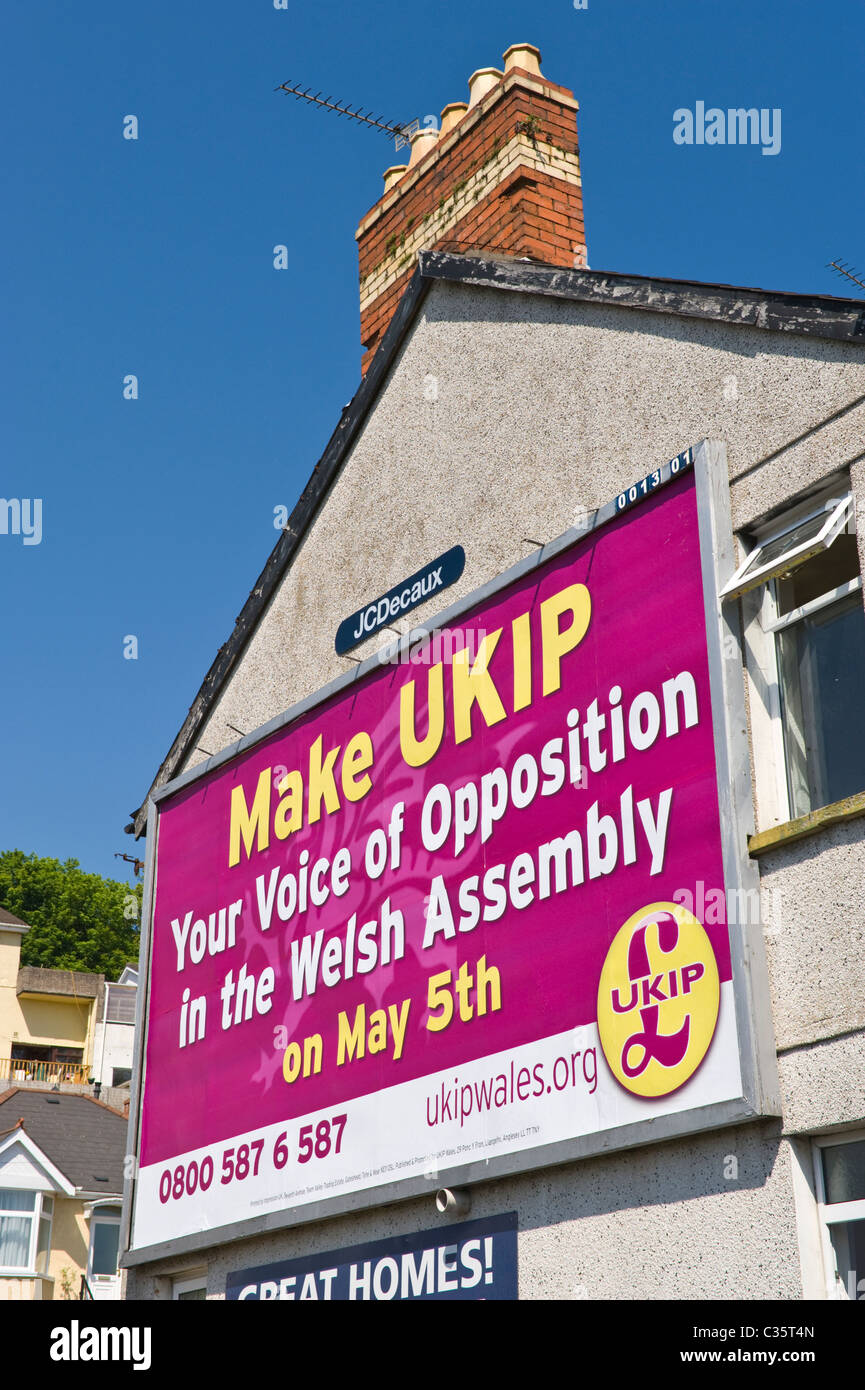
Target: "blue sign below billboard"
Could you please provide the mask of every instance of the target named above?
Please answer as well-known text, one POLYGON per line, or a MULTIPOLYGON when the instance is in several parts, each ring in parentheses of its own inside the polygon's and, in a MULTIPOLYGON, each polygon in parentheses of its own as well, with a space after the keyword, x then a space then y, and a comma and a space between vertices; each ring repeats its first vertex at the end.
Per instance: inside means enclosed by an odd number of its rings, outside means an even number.
POLYGON ((226 1296, 228 1300, 285 1301, 312 1301, 517 1300, 517 1213, 510 1213, 280 1262, 233 1272, 227 1277, 226 1296))

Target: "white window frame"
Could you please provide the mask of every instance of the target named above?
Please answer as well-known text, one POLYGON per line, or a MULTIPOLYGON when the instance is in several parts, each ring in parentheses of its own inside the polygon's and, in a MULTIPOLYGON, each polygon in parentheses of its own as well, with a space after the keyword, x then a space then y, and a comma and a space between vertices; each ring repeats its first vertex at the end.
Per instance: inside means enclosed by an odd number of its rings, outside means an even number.
POLYGON ((34 1206, 32 1210, 11 1210, 4 1208, 0 1201, 0 1215, 26 1219, 31 1222, 28 1246, 28 1263, 24 1266, 0 1265, 0 1277, 10 1276, 29 1277, 45 1277, 50 1258, 54 1211, 53 1204, 54 1194, 29 1188, 21 1188, 5 1183, 0 1178, 0 1187, 7 1191, 25 1191, 34 1195, 34 1206), (49 1238, 45 1271, 37 1271, 36 1264, 39 1230, 43 1216, 49 1221, 49 1238), (45 1209, 45 1197, 52 1203, 49 1211, 45 1209))
MULTIPOLYGON (((827 1203, 821 1151, 825 1148, 865 1141, 865 1130, 815 1136, 812 1141, 813 1147, 816 1202, 821 1234, 824 1268, 826 1297, 831 1300, 847 1301, 850 1295, 848 1290, 838 1276, 835 1253, 831 1238, 831 1227, 853 1221, 865 1221, 865 1198, 859 1200, 832 1204, 827 1203)), ((861 1296, 865 1298, 865 1269, 858 1282, 862 1284, 861 1296)), ((857 1300, 861 1294, 857 1286, 857 1300)))
POLYGON ((721 592, 722 601, 742 600, 743 634, 755 768, 757 830, 763 830, 792 819, 787 776, 787 766, 776 641, 776 634, 806 617, 863 588, 862 575, 847 582, 784 615, 779 616, 773 579, 827 549, 840 534, 853 516, 853 496, 848 483, 837 481, 818 498, 792 509, 763 529, 742 565, 721 592), (742 580, 750 562, 764 546, 810 518, 830 509, 818 543, 812 539, 742 580))
POLYGON ((117 1267, 112 1274, 93 1274, 93 1264, 95 1231, 97 1226, 102 1225, 115 1227, 118 1232, 118 1260, 120 1253, 119 1238, 122 1213, 120 1203, 107 1203, 101 1204, 94 1204, 89 1213, 90 1227, 88 1241, 88 1252, 86 1270, 86 1277, 91 1286, 97 1283, 106 1283, 113 1284, 119 1278, 120 1272, 117 1267))
POLYGON ((54 1193, 40 1192, 39 1215, 35 1223, 35 1232, 36 1242, 34 1246, 34 1269, 39 1256, 39 1234, 43 1221, 47 1221, 48 1229, 48 1238, 45 1256, 45 1269, 39 1272, 44 1277, 48 1275, 48 1267, 50 1263, 55 1205, 55 1197, 54 1193))
POLYGON ((722 599, 739 597, 829 548, 846 525, 853 511, 853 493, 849 491, 839 499, 837 495, 823 499, 822 504, 812 504, 809 510, 789 513, 781 525, 777 525, 758 540, 736 572, 719 593, 722 599), (825 523, 816 535, 784 551, 772 560, 761 565, 759 559, 762 551, 770 544, 807 522, 821 516, 824 512, 828 514, 825 523))

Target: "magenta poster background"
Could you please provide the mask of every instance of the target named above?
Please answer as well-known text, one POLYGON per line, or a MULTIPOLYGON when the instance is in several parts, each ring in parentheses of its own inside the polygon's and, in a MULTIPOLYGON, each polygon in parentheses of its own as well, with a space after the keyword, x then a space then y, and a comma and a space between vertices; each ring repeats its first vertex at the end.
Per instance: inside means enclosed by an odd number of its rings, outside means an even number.
MULTIPOLYGON (((610 943, 621 925, 642 904, 671 899, 676 889, 723 889, 718 806, 694 479, 692 471, 460 619, 460 631, 506 629, 488 667, 508 715, 489 729, 475 706, 471 741, 454 745, 448 673, 445 666, 446 733, 438 753, 422 768, 407 767, 399 747, 400 687, 417 681, 419 734, 425 732, 427 665, 385 665, 242 756, 160 803, 141 1159, 147 1165, 261 1126, 331 1108, 363 1095, 595 1021, 599 975, 610 943), (509 771, 516 758, 566 734, 569 709, 585 711, 595 697, 606 711, 610 688, 620 685, 625 712, 636 693, 651 690, 660 700, 662 683, 687 669, 696 681, 699 722, 628 756, 521 810, 511 805, 484 846, 475 834, 457 859, 448 845, 434 854, 421 844, 419 825, 424 796, 436 782, 457 789, 499 765, 509 771), (583 834, 590 806, 615 815, 628 785, 637 801, 673 788, 662 871, 650 875, 650 854, 643 843, 635 862, 533 903, 424 949, 425 899, 438 873, 455 889, 462 881, 576 828, 583 834), (267 766, 306 769, 309 747, 321 733, 326 751, 364 730, 374 747, 373 791, 263 851, 228 867, 230 790, 242 782, 250 805, 260 771, 267 766), (342 935, 353 912, 361 924, 379 917, 385 897, 405 918, 405 957, 293 1002, 290 967, 292 938, 324 928, 324 939, 342 935), (259 926, 255 881, 276 866, 296 869, 301 852, 332 858, 342 846, 352 853, 350 889, 284 924, 276 915, 266 933, 259 926), (501 972, 502 1008, 435 1033, 426 1028, 429 976, 483 957, 501 972), (538 610, 543 600, 574 582, 588 586, 593 610, 585 638, 562 661, 562 687, 542 696, 538 610), (402 1055, 395 1061, 391 1049, 336 1066, 338 1013, 400 1006, 411 1000, 402 1055), (244 899, 236 947, 179 969, 171 919, 202 918, 240 898, 244 899), (222 1031, 220 993, 226 974, 244 966, 257 977, 267 965, 276 972, 271 1010, 222 1031), (370 882, 363 869, 365 844, 374 828, 387 828, 392 806, 405 801, 401 867, 370 882), (532 612, 532 703, 514 713, 509 623, 523 612, 532 612), (320 1032, 323 1042, 322 1072, 287 1084, 277 1029, 293 1040, 320 1032), (206 1037, 179 1047, 181 1001, 185 989, 207 1001, 206 1037)), ((723 983, 731 978, 727 926, 706 923, 723 983)))

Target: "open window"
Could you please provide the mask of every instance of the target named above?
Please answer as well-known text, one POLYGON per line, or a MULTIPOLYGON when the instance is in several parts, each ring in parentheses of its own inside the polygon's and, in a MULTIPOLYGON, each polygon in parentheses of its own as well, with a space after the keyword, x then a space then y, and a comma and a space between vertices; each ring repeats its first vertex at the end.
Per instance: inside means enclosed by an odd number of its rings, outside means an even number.
POLYGON ((746 648, 752 685, 752 713, 761 825, 793 819, 865 790, 865 740, 861 739, 859 710, 865 683, 865 621, 852 494, 837 487, 788 513, 756 536, 746 559, 721 593, 723 598, 743 597, 746 648), (763 707, 755 715, 753 693, 763 707), (768 764, 774 769, 772 777, 765 775, 768 764))
POLYGON ((722 598, 736 598, 768 580, 793 573, 799 566, 827 551, 849 523, 853 510, 853 495, 848 492, 844 497, 830 497, 798 517, 794 514, 775 528, 750 550, 744 562, 720 592, 722 598))

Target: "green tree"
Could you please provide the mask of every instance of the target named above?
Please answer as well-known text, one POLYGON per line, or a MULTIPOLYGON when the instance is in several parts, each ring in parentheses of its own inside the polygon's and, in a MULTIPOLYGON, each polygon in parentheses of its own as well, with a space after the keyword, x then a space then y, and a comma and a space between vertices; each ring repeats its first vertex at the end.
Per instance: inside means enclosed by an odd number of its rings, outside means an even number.
POLYGON ((81 871, 77 860, 59 861, 13 850, 0 853, 0 905, 32 927, 22 940, 21 963, 27 965, 104 973, 107 979, 116 979, 126 964, 138 964, 138 931, 141 914, 141 884, 129 885, 81 871))

